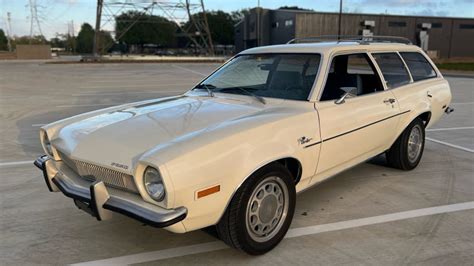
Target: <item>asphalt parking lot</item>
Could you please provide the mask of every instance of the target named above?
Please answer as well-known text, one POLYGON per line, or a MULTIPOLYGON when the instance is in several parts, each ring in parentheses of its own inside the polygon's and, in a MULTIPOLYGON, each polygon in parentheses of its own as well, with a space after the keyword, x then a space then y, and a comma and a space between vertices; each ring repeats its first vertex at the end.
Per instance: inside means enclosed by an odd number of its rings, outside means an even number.
POLYGON ((45 64, 38 62, 0 62, 0 265, 57 264, 87 263, 92 264, 244 264, 277 265, 297 264, 318 265, 362 264, 367 265, 433 264, 438 265, 473 265, 474 254, 474 77, 447 77, 452 87, 454 113, 445 117, 428 132, 424 156, 418 168, 408 173, 385 167, 382 156, 356 167, 298 195, 295 216, 287 238, 274 250, 262 256, 254 257, 228 248, 213 237, 212 232, 198 231, 180 235, 142 225, 138 222, 119 215, 107 222, 99 222, 76 208, 71 200, 58 193, 49 193, 38 170, 32 164, 35 157, 42 153, 38 138, 38 130, 41 125, 80 113, 123 103, 183 93, 219 65, 212 64, 45 64))

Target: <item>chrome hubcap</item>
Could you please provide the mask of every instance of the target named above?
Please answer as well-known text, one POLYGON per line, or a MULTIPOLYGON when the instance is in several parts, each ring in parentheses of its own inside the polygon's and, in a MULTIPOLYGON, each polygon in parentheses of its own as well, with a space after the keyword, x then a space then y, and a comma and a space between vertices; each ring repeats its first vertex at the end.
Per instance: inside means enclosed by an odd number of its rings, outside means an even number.
POLYGON ((267 241, 277 234, 284 222, 288 212, 289 201, 288 190, 284 182, 279 178, 274 176, 265 178, 256 188, 253 192, 248 203, 246 213, 246 226, 250 236, 255 242, 263 242, 267 241))
POLYGON ((422 130, 420 126, 419 125, 415 125, 412 129, 409 136, 408 145, 408 158, 411 163, 415 163, 418 158, 421 152, 422 145, 423 141, 422 136, 422 130))

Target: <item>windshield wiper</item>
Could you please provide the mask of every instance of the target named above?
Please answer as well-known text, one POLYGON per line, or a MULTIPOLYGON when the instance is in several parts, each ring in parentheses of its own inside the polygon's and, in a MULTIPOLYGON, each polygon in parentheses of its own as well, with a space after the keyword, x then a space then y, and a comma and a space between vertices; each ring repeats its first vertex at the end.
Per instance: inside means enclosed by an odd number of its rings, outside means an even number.
POLYGON ((242 87, 234 87, 230 88, 225 88, 218 90, 220 91, 224 91, 239 90, 255 98, 259 101, 264 104, 266 104, 266 100, 262 97, 258 95, 257 95, 250 91, 242 87))
POLYGON ((210 97, 214 97, 214 93, 210 90, 216 88, 216 86, 209 84, 199 84, 192 89, 192 90, 197 89, 201 89, 205 88, 208 93, 208 94, 210 97))

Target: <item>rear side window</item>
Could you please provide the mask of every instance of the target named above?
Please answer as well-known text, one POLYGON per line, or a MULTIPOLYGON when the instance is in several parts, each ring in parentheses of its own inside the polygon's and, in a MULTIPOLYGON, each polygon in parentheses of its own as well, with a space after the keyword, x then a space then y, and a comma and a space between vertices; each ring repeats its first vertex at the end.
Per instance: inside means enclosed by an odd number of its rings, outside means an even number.
POLYGON ((410 83, 410 78, 408 72, 403 62, 397 53, 377 53, 373 55, 386 81, 388 87, 392 89, 410 83))
POLYGON ((417 52, 404 52, 400 53, 408 68, 411 74, 414 81, 417 81, 432 78, 437 76, 437 75, 431 64, 428 62, 424 56, 417 52))

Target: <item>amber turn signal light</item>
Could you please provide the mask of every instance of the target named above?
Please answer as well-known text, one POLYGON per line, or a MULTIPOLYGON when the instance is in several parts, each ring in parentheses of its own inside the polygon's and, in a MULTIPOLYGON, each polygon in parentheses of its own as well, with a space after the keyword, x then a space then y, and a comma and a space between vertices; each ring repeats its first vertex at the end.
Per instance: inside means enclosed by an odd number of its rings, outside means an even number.
POLYGON ((220 185, 216 185, 216 186, 211 187, 197 192, 197 197, 198 199, 212 194, 220 191, 220 185))

